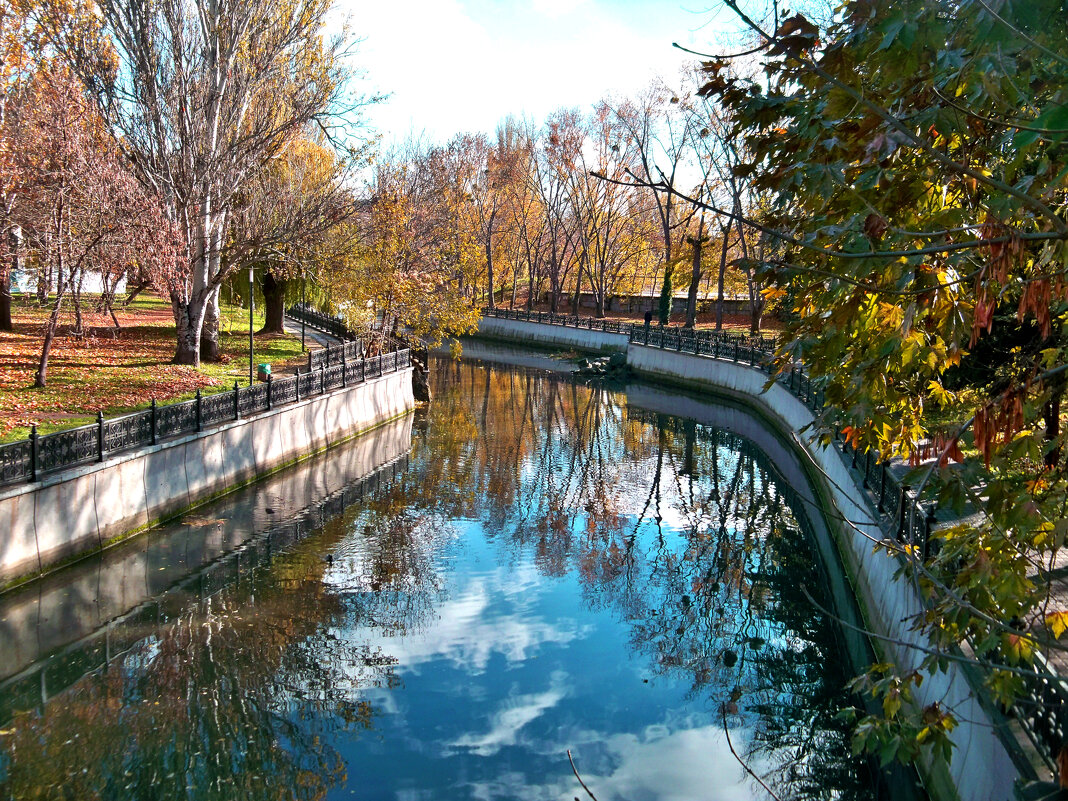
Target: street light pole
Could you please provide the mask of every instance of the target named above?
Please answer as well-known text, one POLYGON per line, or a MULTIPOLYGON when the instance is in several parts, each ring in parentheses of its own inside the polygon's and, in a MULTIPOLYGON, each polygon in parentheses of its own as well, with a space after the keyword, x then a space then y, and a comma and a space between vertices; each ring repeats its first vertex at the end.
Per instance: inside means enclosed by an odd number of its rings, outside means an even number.
POLYGON ((249 366, 249 386, 253 386, 253 362, 254 358, 253 341, 253 331, 254 283, 253 267, 249 266, 249 366))
POLYGON ((305 294, 306 278, 302 269, 302 285, 301 314, 301 331, 302 353, 305 352, 305 325, 306 303, 305 294))

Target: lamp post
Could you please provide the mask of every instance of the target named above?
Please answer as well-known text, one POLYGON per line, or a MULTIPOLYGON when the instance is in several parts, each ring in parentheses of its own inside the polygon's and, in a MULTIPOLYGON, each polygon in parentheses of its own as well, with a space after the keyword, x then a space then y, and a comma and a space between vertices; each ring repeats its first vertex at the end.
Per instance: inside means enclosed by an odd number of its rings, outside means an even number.
POLYGON ((253 330, 254 326, 253 319, 254 295, 254 277, 253 272, 254 268, 250 265, 249 270, 249 322, 250 326, 249 331, 249 386, 253 386, 253 362, 254 358, 253 339, 253 330))
POLYGON ((305 344, 305 326, 306 304, 305 293, 306 279, 302 265, 301 286, 302 293, 301 300, 301 333, 302 353, 306 351, 305 344))

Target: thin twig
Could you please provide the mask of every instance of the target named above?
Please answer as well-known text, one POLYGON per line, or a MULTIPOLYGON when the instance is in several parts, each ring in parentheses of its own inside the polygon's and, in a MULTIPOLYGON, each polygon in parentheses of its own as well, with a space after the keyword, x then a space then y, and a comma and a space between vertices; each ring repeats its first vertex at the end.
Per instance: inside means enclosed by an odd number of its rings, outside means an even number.
POLYGON ((579 774, 575 765, 570 749, 567 749, 567 755, 575 776, 582 787, 593 801, 597 801, 596 797, 585 783, 579 774))
POLYGON ((765 783, 748 765, 737 753, 731 741, 726 715, 726 709, 722 707, 721 711, 724 731, 729 749, 734 757, 749 775, 776 801, 781 801, 780 797, 771 790, 765 783))

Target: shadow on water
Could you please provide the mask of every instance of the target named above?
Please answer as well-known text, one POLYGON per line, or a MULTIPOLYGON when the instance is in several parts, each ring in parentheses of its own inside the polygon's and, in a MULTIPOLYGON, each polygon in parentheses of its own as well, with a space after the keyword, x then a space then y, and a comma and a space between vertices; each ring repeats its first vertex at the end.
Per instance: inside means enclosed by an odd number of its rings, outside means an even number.
POLYGON ((564 754, 569 747, 597 798, 760 798, 762 793, 729 752, 723 726, 744 760, 783 798, 916 798, 904 773, 888 778, 849 750, 848 731, 835 714, 852 701, 842 688, 868 654, 806 596, 848 618, 849 597, 796 456, 743 410, 633 384, 621 392, 536 370, 437 361, 435 403, 407 429, 356 440, 347 463, 340 450, 200 511, 188 521, 0 601, 0 634, 13 646, 0 656, 0 789, 12 798, 571 798, 580 793, 564 754))

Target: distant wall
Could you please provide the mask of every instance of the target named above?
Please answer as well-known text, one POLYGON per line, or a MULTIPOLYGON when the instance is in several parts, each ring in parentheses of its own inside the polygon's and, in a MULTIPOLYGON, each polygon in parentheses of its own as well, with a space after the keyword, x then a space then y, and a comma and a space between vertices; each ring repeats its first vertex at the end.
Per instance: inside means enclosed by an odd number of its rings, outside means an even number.
POLYGON ((483 317, 479 323, 477 336, 492 339, 516 342, 535 347, 567 347, 585 351, 626 351, 629 339, 627 335, 522 321, 483 317))
POLYGON ((43 574, 69 560, 104 547, 242 485, 348 439, 365 430, 409 412, 414 406, 410 367, 324 396, 318 396, 201 433, 184 436, 144 449, 52 475, 36 483, 20 485, 0 491, 0 551, 0 586, 43 574))

